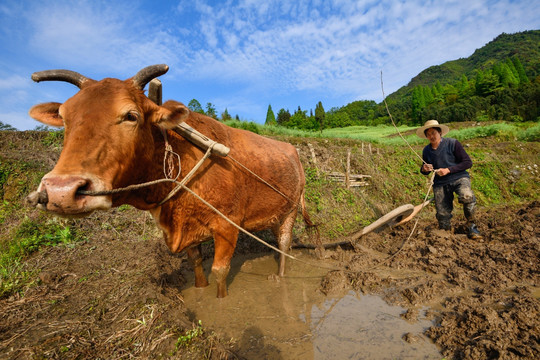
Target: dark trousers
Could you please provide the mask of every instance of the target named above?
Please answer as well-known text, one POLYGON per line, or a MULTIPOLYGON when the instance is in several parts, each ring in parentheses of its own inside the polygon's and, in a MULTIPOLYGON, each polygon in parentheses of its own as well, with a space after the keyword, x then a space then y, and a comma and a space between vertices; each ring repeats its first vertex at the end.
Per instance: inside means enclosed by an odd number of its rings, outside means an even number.
POLYGON ((451 183, 440 186, 435 186, 433 187, 436 210, 436 217, 441 228, 446 228, 450 227, 450 221, 452 217, 454 194, 457 194, 459 203, 463 204, 464 215, 469 223, 474 223, 474 212, 476 203, 476 199, 471 188, 470 178, 466 177, 462 177, 451 183))

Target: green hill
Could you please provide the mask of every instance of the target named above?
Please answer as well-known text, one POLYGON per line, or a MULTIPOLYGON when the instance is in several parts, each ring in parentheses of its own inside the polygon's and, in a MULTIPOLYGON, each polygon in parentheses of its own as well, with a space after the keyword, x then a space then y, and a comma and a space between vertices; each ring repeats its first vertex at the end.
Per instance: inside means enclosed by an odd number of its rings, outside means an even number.
MULTIPOLYGON (((477 50, 469 57, 451 61, 427 68, 416 76, 405 86, 388 96, 386 100, 393 118, 400 124, 413 126, 421 124, 430 119, 437 119, 442 123, 476 121, 538 122, 540 115, 540 30, 532 30, 514 34, 501 34, 492 41, 477 50)), ((292 114, 282 108, 277 114, 277 123, 283 127, 316 131, 331 128, 342 128, 352 126, 370 126, 390 123, 385 104, 369 100, 360 100, 321 113, 322 104, 318 104, 318 111, 308 116, 306 111, 299 108, 292 114)))
MULTIPOLYGON (((420 124, 431 118, 436 118, 441 122, 478 121, 538 121, 540 114, 540 29, 513 34, 502 34, 481 48, 477 49, 470 57, 451 61, 424 70, 410 81, 407 85, 387 97, 391 112, 401 123, 411 125, 420 124)), ((372 124, 386 120, 382 105, 379 104, 378 117, 371 119, 372 124)))
POLYGON ((460 80, 462 76, 472 77, 477 70, 487 70, 491 68, 498 62, 502 62, 509 58, 516 56, 519 58, 529 79, 534 79, 540 75, 540 30, 533 30, 514 34, 507 34, 503 33, 481 48, 477 49, 470 57, 446 62, 440 65, 432 66, 424 70, 412 79, 408 84, 387 97, 389 98, 398 97, 403 95, 410 91, 417 86, 434 86, 438 80, 443 85, 454 83, 460 80))

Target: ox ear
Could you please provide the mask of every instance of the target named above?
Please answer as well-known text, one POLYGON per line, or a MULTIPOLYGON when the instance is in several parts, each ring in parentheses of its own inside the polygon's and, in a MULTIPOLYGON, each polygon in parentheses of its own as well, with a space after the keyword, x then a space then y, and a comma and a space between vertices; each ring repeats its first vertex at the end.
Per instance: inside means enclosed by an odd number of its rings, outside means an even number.
POLYGON ((54 102, 35 105, 29 111, 29 115, 33 118, 47 125, 58 127, 63 127, 63 120, 59 114, 59 107, 63 104, 54 102))
POLYGON ((190 110, 186 106, 181 103, 174 101, 168 101, 161 106, 156 106, 156 109, 153 113, 151 121, 163 128, 170 129, 175 127, 182 122, 189 116, 190 110))

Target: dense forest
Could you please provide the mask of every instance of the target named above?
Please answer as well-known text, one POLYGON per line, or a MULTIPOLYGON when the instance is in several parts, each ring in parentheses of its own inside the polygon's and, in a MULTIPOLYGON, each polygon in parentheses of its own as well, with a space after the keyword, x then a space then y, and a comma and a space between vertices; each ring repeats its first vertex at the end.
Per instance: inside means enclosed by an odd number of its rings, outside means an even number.
MULTIPOLYGON (((540 116, 540 30, 511 34, 502 34, 467 58, 447 62, 441 65, 433 66, 423 71, 408 84, 386 98, 392 117, 400 124, 417 125, 433 118, 443 123, 451 122, 499 120, 520 122, 527 121, 538 121, 540 116)), ((313 130, 360 125, 388 124, 388 114, 384 102, 378 104, 371 100, 359 100, 338 108, 332 108, 325 112, 322 102, 317 103, 314 111, 303 110, 299 107, 291 114, 288 109, 280 109, 276 116, 269 105, 266 124, 276 124, 291 128, 313 130)))

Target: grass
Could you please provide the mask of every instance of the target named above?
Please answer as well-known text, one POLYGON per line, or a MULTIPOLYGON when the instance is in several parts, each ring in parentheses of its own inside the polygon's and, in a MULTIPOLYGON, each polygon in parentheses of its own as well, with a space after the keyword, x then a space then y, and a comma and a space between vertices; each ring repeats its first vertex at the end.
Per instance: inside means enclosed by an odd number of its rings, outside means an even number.
POLYGON ((62 130, 54 130, 48 131, 46 136, 45 137, 41 139, 42 144, 47 147, 61 148, 63 143, 64 135, 64 129, 60 129, 62 130))
MULTIPOLYGON (((310 131, 295 129, 291 129, 279 126, 256 124, 258 123, 233 120, 225 122, 228 126, 245 129, 262 135, 313 138, 342 139, 349 139, 391 146, 401 146, 405 145, 403 139, 397 135, 396 128, 391 125, 365 126, 353 126, 342 128, 338 128, 326 129, 322 131, 310 131)), ((493 136, 506 140, 535 141, 540 141, 540 123, 508 123, 503 122, 499 123, 471 127, 455 130, 451 130, 448 136, 462 141, 493 136)), ((414 133, 409 133, 418 127, 399 126, 398 130, 411 145, 417 145, 424 144, 426 140, 420 138, 414 133)))
POLYGON ((173 356, 177 353, 180 348, 186 348, 190 346, 194 340, 198 338, 204 334, 204 330, 202 326, 202 322, 203 321, 199 320, 197 325, 194 329, 188 330, 184 334, 179 336, 175 344, 175 348, 170 355, 173 356))
POLYGON ((8 296, 23 289, 27 285, 32 282, 33 274, 25 269, 24 262, 30 255, 44 247, 51 246, 56 246, 61 244, 68 245, 81 240, 73 230, 68 226, 60 223, 57 219, 53 218, 47 221, 36 221, 27 218, 17 227, 13 234, 7 241, 0 244, 0 298, 8 296))
POLYGON ((521 141, 526 141, 531 142, 536 141, 536 142, 540 141, 540 123, 537 123, 537 124, 527 128, 517 134, 517 139, 521 141))

